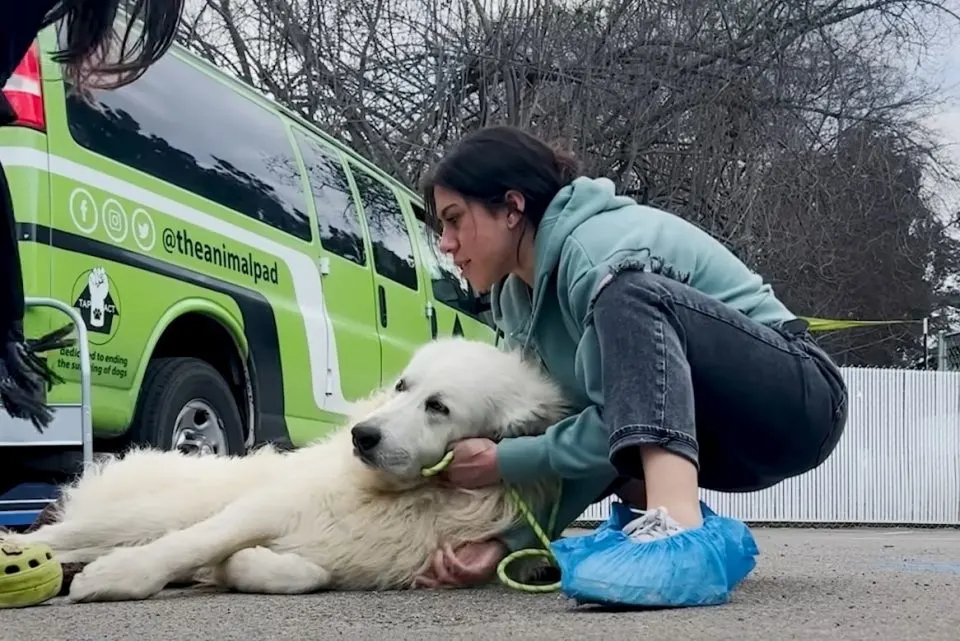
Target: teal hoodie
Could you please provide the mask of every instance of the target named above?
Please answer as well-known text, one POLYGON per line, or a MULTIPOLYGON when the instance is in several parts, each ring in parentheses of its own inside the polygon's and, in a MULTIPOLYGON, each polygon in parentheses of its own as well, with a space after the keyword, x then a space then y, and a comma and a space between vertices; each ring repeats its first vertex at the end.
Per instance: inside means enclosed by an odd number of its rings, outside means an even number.
MULTIPOLYGON (((504 335, 505 349, 519 348, 534 355, 575 401, 579 412, 550 427, 542 436, 505 439, 497 445, 500 476, 509 484, 524 484, 540 478, 558 476, 564 481, 556 535, 593 503, 606 495, 617 475, 609 459, 608 436, 597 409, 604 406, 599 345, 590 321, 591 307, 599 287, 608 275, 627 268, 640 268, 683 280, 687 284, 734 307, 760 323, 771 324, 796 318, 774 295, 770 286, 718 241, 698 227, 673 214, 640 204, 617 193, 610 179, 580 177, 562 189, 548 206, 535 237, 534 284, 532 290, 514 274, 494 286, 491 295, 493 319, 504 335)), ((510 550, 537 545, 528 527, 520 527, 504 536, 510 550)), ((546 526, 549 508, 537 517, 546 526)))

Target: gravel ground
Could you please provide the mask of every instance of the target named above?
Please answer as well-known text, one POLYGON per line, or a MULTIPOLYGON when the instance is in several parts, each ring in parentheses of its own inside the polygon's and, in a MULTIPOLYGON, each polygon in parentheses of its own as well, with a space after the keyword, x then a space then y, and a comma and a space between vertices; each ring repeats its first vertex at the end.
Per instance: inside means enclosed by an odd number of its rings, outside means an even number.
POLYGON ((730 604, 708 608, 635 612, 615 612, 577 605, 556 595, 528 595, 497 586, 484 589, 373 594, 330 593, 292 597, 206 593, 195 590, 170 590, 148 601, 76 605, 57 599, 35 608, 0 612, 0 638, 4 641, 247 641, 348 639, 352 641, 559 641, 567 639, 609 641, 703 641, 726 640, 744 641, 896 639, 952 640, 960 639, 960 611, 956 610, 960 591, 960 532, 953 530, 819 530, 755 528, 761 550, 758 568, 738 590, 730 604))

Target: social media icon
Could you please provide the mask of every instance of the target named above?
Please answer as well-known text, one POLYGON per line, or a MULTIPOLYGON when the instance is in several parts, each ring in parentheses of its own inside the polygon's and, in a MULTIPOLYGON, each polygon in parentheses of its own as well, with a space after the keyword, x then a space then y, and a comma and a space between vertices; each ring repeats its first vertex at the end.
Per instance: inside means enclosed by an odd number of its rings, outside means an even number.
POLYGON ((128 233, 128 222, 126 213, 118 201, 112 198, 105 201, 102 208, 101 213, 107 235, 116 243, 122 243, 125 239, 128 233))
POLYGON ((134 240, 140 249, 148 252, 152 250, 156 241, 156 232, 153 220, 149 213, 141 208, 137 208, 132 215, 131 222, 134 240))
POLYGON ((92 196, 86 189, 80 188, 75 188, 70 196, 69 203, 69 212, 74 225, 77 229, 86 234, 91 234, 96 228, 98 224, 98 212, 96 204, 92 196))

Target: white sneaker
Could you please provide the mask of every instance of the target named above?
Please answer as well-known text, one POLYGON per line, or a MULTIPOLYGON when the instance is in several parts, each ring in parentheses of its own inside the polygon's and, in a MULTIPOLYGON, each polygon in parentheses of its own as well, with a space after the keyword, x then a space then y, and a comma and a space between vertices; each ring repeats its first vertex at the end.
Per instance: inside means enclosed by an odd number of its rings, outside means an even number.
POLYGON ((631 521, 624 526, 622 531, 634 542, 645 542, 660 539, 683 532, 684 530, 667 512, 666 508, 662 507, 641 512, 641 516, 631 521))

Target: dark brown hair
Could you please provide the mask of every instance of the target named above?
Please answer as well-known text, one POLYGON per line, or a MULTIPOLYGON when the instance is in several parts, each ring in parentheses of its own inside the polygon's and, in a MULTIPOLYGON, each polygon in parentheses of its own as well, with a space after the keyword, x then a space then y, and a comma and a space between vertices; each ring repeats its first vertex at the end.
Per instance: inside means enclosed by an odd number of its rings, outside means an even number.
POLYGON ((579 164, 573 155, 554 148, 527 131, 512 126, 491 126, 479 130, 465 137, 433 167, 422 183, 422 189, 427 223, 435 228, 439 226, 434 200, 434 190, 437 185, 456 192, 465 198, 490 207, 505 205, 505 196, 508 191, 515 190, 523 194, 525 201, 524 216, 536 229, 552 199, 561 189, 575 179, 579 173, 579 164))
POLYGON ((64 20, 66 31, 65 46, 52 55, 53 60, 64 65, 67 80, 81 90, 88 87, 115 88, 131 83, 138 78, 167 51, 174 41, 184 6, 184 0, 61 0, 46 16, 42 27, 64 20), (105 62, 114 57, 113 39, 116 20, 122 7, 128 25, 120 41, 115 62, 105 62), (142 20, 141 31, 131 43, 133 24, 138 19, 142 20))

